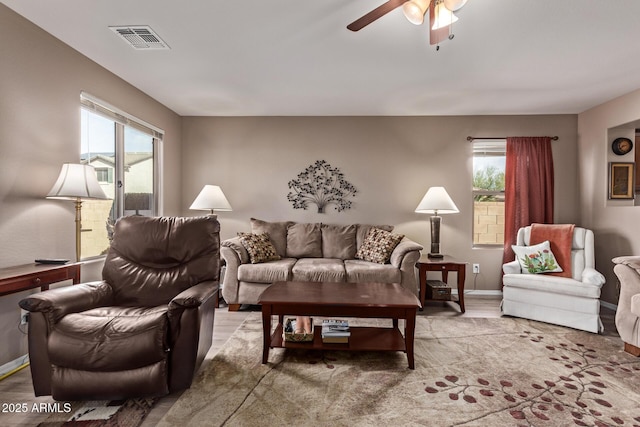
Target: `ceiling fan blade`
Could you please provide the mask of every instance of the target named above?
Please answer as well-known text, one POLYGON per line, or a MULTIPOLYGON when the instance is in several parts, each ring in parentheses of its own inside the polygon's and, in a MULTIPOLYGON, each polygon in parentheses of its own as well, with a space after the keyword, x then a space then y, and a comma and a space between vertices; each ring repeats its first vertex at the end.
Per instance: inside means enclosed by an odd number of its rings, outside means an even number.
POLYGON ((347 28, 352 31, 358 31, 378 19, 400 6, 404 4, 408 0, 389 0, 380 6, 348 25, 347 28))

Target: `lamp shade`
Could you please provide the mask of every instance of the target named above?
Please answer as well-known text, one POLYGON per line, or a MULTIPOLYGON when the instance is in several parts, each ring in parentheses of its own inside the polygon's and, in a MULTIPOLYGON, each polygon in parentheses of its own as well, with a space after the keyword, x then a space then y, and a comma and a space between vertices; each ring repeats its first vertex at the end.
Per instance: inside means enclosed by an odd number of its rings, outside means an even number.
POLYGON ((444 4, 447 9, 453 12, 457 11, 458 10, 464 6, 467 2, 467 0, 444 0, 444 4))
POLYGON ((205 185, 190 207, 193 210, 207 210, 232 211, 231 206, 225 196, 220 187, 215 185, 205 185))
POLYGON ((414 212, 421 213, 441 214, 458 213, 459 211, 457 207, 446 191, 444 187, 430 187, 414 212))
POLYGON ((65 163, 62 167, 59 177, 46 197, 52 199, 108 199, 97 179, 95 169, 89 165, 65 163))
POLYGON ((433 31, 450 25, 459 19, 447 8, 443 2, 438 2, 435 7, 434 13, 435 17, 432 27, 433 31))
POLYGON ((416 25, 421 25, 424 20, 424 16, 426 12, 429 7, 431 0, 411 0, 403 3, 403 12, 408 21, 416 25))

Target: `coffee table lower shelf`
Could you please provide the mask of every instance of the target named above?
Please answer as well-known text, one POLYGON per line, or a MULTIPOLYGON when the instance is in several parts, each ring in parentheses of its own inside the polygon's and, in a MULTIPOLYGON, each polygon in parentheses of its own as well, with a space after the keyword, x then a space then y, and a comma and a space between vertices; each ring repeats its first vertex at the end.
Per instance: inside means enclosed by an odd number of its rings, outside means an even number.
POLYGON ((314 326, 314 341, 306 342, 283 341, 283 327, 280 322, 272 333, 270 343, 270 348, 281 348, 302 349, 325 350, 354 351, 397 351, 406 352, 405 338, 398 328, 362 327, 350 327, 351 335, 348 343, 323 343, 321 335, 321 326, 314 326))

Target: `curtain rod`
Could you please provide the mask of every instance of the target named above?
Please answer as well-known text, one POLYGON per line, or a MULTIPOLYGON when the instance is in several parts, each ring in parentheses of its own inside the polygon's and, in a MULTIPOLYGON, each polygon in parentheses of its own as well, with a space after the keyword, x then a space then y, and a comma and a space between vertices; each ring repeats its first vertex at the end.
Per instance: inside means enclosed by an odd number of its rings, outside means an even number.
MULTIPOLYGON (((467 141, 479 140, 485 140, 502 139, 506 139, 506 137, 478 137, 468 136, 467 139, 467 141)), ((551 138, 551 140, 558 140, 559 138, 558 136, 549 137, 551 138)))

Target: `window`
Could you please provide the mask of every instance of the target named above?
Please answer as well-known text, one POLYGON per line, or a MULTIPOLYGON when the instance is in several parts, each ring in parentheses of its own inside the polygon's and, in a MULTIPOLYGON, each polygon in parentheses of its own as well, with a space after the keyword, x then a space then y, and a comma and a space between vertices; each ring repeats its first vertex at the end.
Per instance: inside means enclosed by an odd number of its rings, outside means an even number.
POLYGON ((98 181, 101 183, 113 183, 113 168, 100 168, 96 167, 95 169, 98 181))
POLYGON ((480 140, 473 140, 473 181, 472 185, 473 203, 473 247, 492 246, 502 246, 504 241, 504 198, 506 151, 506 139, 492 140, 480 140))
POLYGON ((159 174, 158 161, 160 146, 163 135, 161 131, 84 93, 81 97, 81 163, 90 165, 95 168, 98 181, 110 200, 83 200, 82 212, 81 250, 83 258, 89 258, 105 254, 109 246, 114 223, 119 217, 129 215, 140 215, 153 216, 158 215, 159 174))

